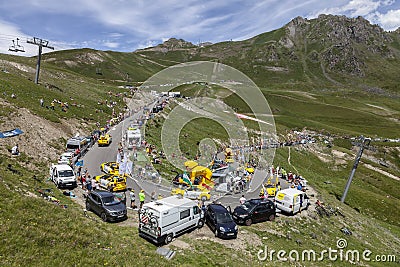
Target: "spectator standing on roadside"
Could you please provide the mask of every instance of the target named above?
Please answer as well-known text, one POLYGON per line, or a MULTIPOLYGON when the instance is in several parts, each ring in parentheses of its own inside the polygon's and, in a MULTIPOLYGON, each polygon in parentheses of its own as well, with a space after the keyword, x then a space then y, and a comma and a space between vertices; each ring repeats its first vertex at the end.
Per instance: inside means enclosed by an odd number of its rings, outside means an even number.
POLYGON ((91 180, 91 184, 92 190, 98 189, 97 188, 97 184, 96 179, 92 178, 91 180))
POLYGON ((203 200, 201 204, 201 209, 203 213, 204 215, 206 211, 206 209, 205 203, 203 200))
POLYGON ((142 189, 139 194, 140 208, 141 210, 142 208, 142 207, 145 201, 145 194, 143 189, 142 189))
POLYGON ((86 180, 86 188, 89 193, 92 191, 92 180, 90 176, 89 174, 86 180))
POLYGON ((78 182, 82 181, 81 180, 81 176, 82 172, 81 174, 82 167, 80 166, 79 166, 77 172, 78 182))
POLYGON ((44 107, 44 101, 42 97, 40 100, 40 103, 41 107, 44 107))
POLYGON ((85 172, 81 177, 81 185, 83 190, 85 190, 86 184, 86 177, 89 175, 85 172))
POLYGON ((246 199, 243 194, 242 196, 239 200, 240 204, 243 205, 246 201, 246 199))
POLYGON ((130 191, 129 196, 130 194, 131 207, 132 209, 136 209, 137 207, 135 203, 135 195, 133 187, 130 191))

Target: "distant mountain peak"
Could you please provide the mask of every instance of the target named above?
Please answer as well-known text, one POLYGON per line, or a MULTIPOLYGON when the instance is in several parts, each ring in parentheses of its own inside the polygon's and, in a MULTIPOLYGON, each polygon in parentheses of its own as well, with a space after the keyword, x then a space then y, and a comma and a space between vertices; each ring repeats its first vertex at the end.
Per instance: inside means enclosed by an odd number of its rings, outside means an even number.
POLYGON ((149 51, 157 51, 166 52, 176 50, 184 50, 195 47, 195 45, 193 43, 186 41, 182 39, 173 38, 169 38, 169 39, 165 41, 161 44, 158 44, 157 46, 146 48, 137 51, 144 51, 142 50, 149 51))

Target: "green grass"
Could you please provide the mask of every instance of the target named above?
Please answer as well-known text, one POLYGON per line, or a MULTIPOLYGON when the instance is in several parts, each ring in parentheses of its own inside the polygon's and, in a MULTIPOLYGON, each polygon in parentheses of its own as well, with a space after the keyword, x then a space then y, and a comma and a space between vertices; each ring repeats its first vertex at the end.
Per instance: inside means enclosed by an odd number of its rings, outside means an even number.
MULTIPOLYGON (((393 225, 400 226, 400 224, 397 218, 400 214, 399 204, 400 200, 400 195, 396 189, 399 182, 363 167, 362 162, 358 167, 346 199, 346 204, 364 214, 389 223, 393 225)), ((346 161, 346 165, 339 167, 335 167, 333 163, 322 163, 316 156, 309 152, 305 151, 296 151, 296 149, 291 149, 291 162, 303 177, 310 181, 315 188, 319 190, 321 194, 326 196, 328 194, 334 196, 338 201, 341 197, 346 183, 353 165, 353 160, 346 161)), ((287 164, 288 148, 284 149, 278 149, 275 155, 275 165, 279 165, 288 170, 294 171, 294 168, 287 164)), ((326 152, 329 153, 328 147, 326 152)))
MULTIPOLYGON (((93 128, 96 121, 103 123, 111 117, 112 109, 96 103, 106 99, 118 102, 115 112, 120 112, 125 106, 121 98, 109 97, 107 92, 126 93, 125 89, 117 86, 129 84, 138 85, 156 72, 174 64, 191 60, 217 60, 241 71, 253 79, 262 89, 274 114, 278 135, 290 130, 307 128, 326 133, 347 136, 367 135, 371 137, 398 138, 400 113, 399 98, 399 66, 397 57, 390 59, 370 52, 364 44, 354 44, 363 63, 364 78, 344 73, 344 60, 332 70, 326 70, 328 76, 342 84, 332 83, 322 72, 321 65, 327 66, 321 55, 334 44, 329 40, 323 46, 319 41, 319 31, 331 31, 330 26, 323 21, 333 19, 329 17, 322 20, 310 20, 307 38, 297 39, 293 51, 278 44, 285 35, 284 28, 240 42, 226 42, 199 49, 177 50, 167 52, 143 51, 136 53, 123 53, 82 49, 44 54, 39 85, 33 83, 36 59, 4 55, 0 55, 0 59, 20 64, 18 68, 5 64, 7 72, 0 72, 0 93, 3 99, 12 105, 2 105, 0 109, 0 123, 11 120, 18 108, 26 108, 32 113, 56 124, 62 119, 72 119, 88 123, 87 128, 93 128), (71 107, 66 114, 58 108, 54 111, 38 106, 41 96, 47 105, 54 99, 75 103, 81 107, 71 107), (279 57, 274 61, 265 60, 274 53, 279 57), (287 71, 272 71, 270 67, 282 67, 287 71), (10 98, 11 93, 18 95, 15 99, 10 98), (312 93, 311 98, 301 92, 312 93), (31 67, 27 71, 20 67, 31 67)), ((35 172, 42 180, 46 178, 48 164, 22 154, 19 163, 0 155, 0 216, 0 232, 4 244, 0 248, 0 266, 102 265, 187 266, 212 264, 218 266, 265 265, 255 259, 258 248, 248 245, 239 252, 211 241, 190 239, 183 235, 182 240, 190 244, 190 249, 179 252, 173 261, 168 262, 154 253, 155 247, 137 237, 137 229, 114 224, 96 223, 82 216, 82 208, 55 190, 56 194, 69 208, 64 210, 39 198, 27 197, 27 192, 35 193, 35 187, 55 187, 46 181, 40 184, 32 179, 33 172, 24 168, 30 161, 40 170, 35 172), (9 162, 23 173, 19 178, 5 170, 9 162)), ((295 239, 302 239, 304 248, 322 249, 335 244, 335 240, 341 236, 340 227, 349 227, 355 234, 347 238, 352 248, 363 249, 367 248, 377 253, 398 253, 400 249, 396 237, 400 236, 398 181, 367 169, 363 164, 378 165, 364 157, 353 180, 345 205, 338 202, 353 164, 353 158, 341 164, 321 161, 312 151, 291 149, 291 167, 287 162, 288 152, 286 148, 277 150, 275 164, 290 170, 295 167, 318 192, 319 197, 334 206, 340 206, 345 212, 348 219, 280 219, 275 223, 258 224, 245 229, 260 236, 263 243, 274 249, 298 249, 295 239), (294 228, 299 228, 299 233, 292 232, 292 240, 284 236, 294 228), (317 240, 311 239, 310 233, 317 233, 317 240)), ((180 146, 186 157, 193 158, 197 153, 198 143, 205 138, 227 139, 219 124, 202 118, 188 123, 180 133, 180 146)), ((235 95, 228 95, 227 90, 211 85, 190 85, 177 88, 187 96, 216 96, 240 113, 250 112, 249 107, 235 95)), ((146 140, 160 148, 160 133, 164 120, 158 116, 147 124, 146 140)), ((379 148, 374 157, 383 158, 383 149, 388 149, 387 160, 398 168, 400 157, 394 148, 399 144, 374 143, 379 148)), ((333 149, 350 153, 351 146, 347 140, 335 139, 333 149)), ((171 164, 164 160, 161 165, 154 166, 165 177, 173 177, 171 164)), ((391 32, 392 41, 389 45, 398 56, 399 38, 391 32)), ((272 265, 287 266, 287 263, 266 263, 272 265)), ((62 150, 54 141, 49 146, 62 150)), ((323 152, 330 156, 331 150, 324 147, 323 152)), ((255 124, 245 122, 246 126, 255 129, 255 124)), ((400 171, 388 169, 391 173, 398 176, 400 171)), ((341 262, 327 263, 336 266, 344 266, 341 262)), ((367 263, 375 267, 379 263, 367 263)))
MULTIPOLYGON (((40 82, 39 86, 31 81, 35 73, 27 73, 17 70, 8 68, 8 73, 0 72, 0 92, 5 100, 11 103, 14 106, 7 109, 26 108, 31 112, 52 122, 60 122, 60 119, 82 119, 92 125, 98 121, 103 124, 111 117, 112 109, 103 105, 99 105, 98 102, 107 100, 117 102, 115 109, 116 113, 120 111, 125 107, 121 97, 110 96, 106 93, 110 91, 114 93, 128 94, 127 90, 113 85, 100 83, 95 80, 82 76, 79 74, 57 68, 47 63, 43 63, 41 71, 40 82), (55 111, 45 108, 55 99, 69 103, 69 108, 67 112, 63 112, 57 103, 55 107, 55 111), (45 107, 41 107, 39 101, 43 97, 45 107), (12 93, 16 94, 16 98, 11 98, 12 93)), ((27 66, 34 67, 29 59, 21 59, 21 64, 27 64, 27 66)), ((5 56, 1 56, 0 58, 6 58, 5 56)))

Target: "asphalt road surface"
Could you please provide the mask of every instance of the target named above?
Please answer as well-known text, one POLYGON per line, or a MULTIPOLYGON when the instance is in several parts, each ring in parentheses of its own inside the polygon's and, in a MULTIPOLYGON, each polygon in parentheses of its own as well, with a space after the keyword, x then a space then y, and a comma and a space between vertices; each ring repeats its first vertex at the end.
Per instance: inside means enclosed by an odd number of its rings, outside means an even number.
MULTIPOLYGON (((145 114, 143 109, 138 112, 133 114, 118 124, 109 129, 109 133, 112 137, 112 142, 109 146, 103 147, 98 147, 97 143, 87 152, 83 158, 84 164, 84 170, 86 167, 91 177, 92 177, 102 174, 100 166, 103 162, 116 161, 117 155, 118 145, 121 140, 123 135, 130 124, 136 121, 141 116, 145 114)), ((234 207, 239 204, 239 199, 243 194, 246 199, 258 198, 261 182, 265 181, 269 171, 257 169, 252 180, 257 185, 250 184, 248 189, 242 193, 232 194, 227 194, 215 192, 212 192, 212 196, 211 201, 219 202, 224 205, 234 207)), ((145 192, 146 196, 146 202, 150 201, 150 196, 153 191, 157 197, 160 194, 165 197, 170 195, 172 186, 164 186, 159 183, 158 179, 154 181, 147 179, 143 180, 134 175, 127 180, 127 188, 135 188, 136 204, 139 204, 138 194, 142 188, 145 192)), ((285 181, 281 181, 282 189, 289 187, 285 181)), ((149 106, 151 109, 154 103, 149 106)))

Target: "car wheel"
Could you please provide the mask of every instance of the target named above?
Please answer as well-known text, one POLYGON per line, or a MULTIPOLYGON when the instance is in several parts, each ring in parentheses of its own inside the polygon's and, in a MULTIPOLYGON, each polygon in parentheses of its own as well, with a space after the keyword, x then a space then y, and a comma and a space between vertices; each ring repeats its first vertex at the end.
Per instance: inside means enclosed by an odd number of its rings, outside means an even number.
POLYGON ((275 219, 275 214, 274 216, 273 214, 269 216, 269 221, 274 221, 275 219))
POLYGON ((168 234, 165 239, 165 244, 170 244, 168 243, 172 242, 173 236, 172 234, 168 234))
POLYGON ((86 209, 87 211, 91 211, 91 208, 89 203, 87 201, 86 204, 86 209))
POLYGON ((201 228, 204 226, 204 221, 203 220, 199 220, 197 227, 200 229, 201 228))
POLYGON ((218 230, 216 228, 214 235, 215 233, 215 237, 218 237, 218 230))
POLYGON ((107 218, 106 213, 102 212, 104 213, 101 213, 101 216, 100 216, 103 221, 106 222, 107 222, 107 218))
POLYGON ((245 224, 246 226, 250 226, 252 223, 252 219, 248 218, 250 219, 245 220, 245 224))

